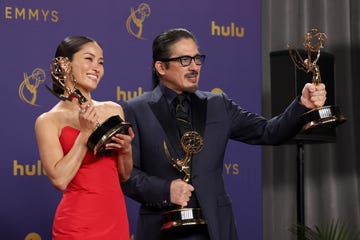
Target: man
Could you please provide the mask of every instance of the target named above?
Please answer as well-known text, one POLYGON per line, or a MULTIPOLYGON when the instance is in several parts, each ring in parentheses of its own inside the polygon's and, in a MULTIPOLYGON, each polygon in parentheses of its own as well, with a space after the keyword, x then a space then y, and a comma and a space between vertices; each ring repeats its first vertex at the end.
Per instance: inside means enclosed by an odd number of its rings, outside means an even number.
POLYGON ((123 184, 123 189, 126 195, 141 203, 140 213, 137 225, 136 239, 152 240, 167 239, 194 239, 233 240, 238 239, 233 214, 231 202, 225 188, 222 174, 225 149, 229 139, 240 141, 250 144, 279 144, 295 135, 301 128, 300 116, 308 110, 324 105, 326 93, 324 84, 316 85, 306 84, 302 91, 302 95, 294 100, 289 106, 284 113, 270 120, 241 108, 224 94, 211 93, 198 90, 198 85, 201 68, 205 58, 199 51, 196 39, 187 29, 171 29, 157 36, 153 43, 153 79, 155 86, 153 90, 130 100, 123 105, 128 120, 132 123, 135 134, 133 142, 133 153, 134 167, 130 180, 123 184), (199 134, 203 140, 202 148, 191 154, 189 181, 184 181, 187 172, 176 168, 170 163, 171 159, 185 159, 184 152, 192 151, 181 146, 180 139, 183 135, 179 132, 175 116, 176 108, 174 102, 177 96, 186 93, 185 107, 191 120, 192 130, 199 134), (199 208, 206 223, 204 228, 194 228, 187 231, 185 227, 178 231, 161 230, 164 223, 164 212, 182 207, 199 208))

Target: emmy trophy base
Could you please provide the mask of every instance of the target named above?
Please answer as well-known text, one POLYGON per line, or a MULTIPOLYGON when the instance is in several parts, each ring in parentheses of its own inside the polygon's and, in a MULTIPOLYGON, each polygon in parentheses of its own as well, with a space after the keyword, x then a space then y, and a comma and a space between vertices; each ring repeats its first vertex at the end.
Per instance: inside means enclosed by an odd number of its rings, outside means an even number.
POLYGON ((202 215, 201 209, 199 208, 180 208, 182 209, 177 209, 170 211, 164 213, 165 222, 161 229, 162 230, 169 231, 176 230, 180 229, 180 230, 185 228, 187 229, 200 228, 206 226, 206 222, 202 215))
POLYGON ((303 131, 306 133, 311 133, 311 131, 317 128, 328 128, 335 127, 345 122, 346 118, 342 116, 340 110, 337 106, 331 105, 329 106, 325 106, 311 110, 311 111, 305 113, 302 117, 303 123, 304 121, 303 131))
POLYGON ((87 146, 93 151, 94 155, 98 155, 106 152, 105 148, 105 144, 109 143, 111 141, 111 137, 117 133, 129 134, 128 133, 128 128, 131 127, 131 124, 123 121, 118 115, 115 115, 109 118, 99 126, 96 129, 90 136, 87 143, 87 146))

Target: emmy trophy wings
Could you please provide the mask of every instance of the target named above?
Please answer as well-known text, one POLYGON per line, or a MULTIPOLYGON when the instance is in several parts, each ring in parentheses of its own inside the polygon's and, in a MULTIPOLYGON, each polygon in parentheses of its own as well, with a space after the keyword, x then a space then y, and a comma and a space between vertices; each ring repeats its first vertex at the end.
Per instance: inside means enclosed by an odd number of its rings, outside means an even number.
POLYGON ((71 101, 75 98, 77 98, 79 102, 79 104, 81 104, 87 101, 87 100, 82 94, 76 87, 76 81, 71 75, 71 64, 70 60, 66 57, 57 57, 53 59, 52 60, 50 64, 50 69, 52 77, 52 85, 59 89, 62 89, 65 94, 66 91, 67 95, 59 93, 55 91, 46 85, 45 85, 48 90, 55 96, 61 100, 66 101, 66 100, 71 101), (74 89, 72 90, 68 87, 65 84, 66 81, 72 79, 74 84, 74 89))

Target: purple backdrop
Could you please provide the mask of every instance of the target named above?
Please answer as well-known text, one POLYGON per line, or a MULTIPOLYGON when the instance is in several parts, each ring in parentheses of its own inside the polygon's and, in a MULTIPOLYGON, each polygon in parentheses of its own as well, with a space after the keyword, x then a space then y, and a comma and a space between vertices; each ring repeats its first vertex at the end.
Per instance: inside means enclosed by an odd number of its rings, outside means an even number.
MULTIPOLYGON (((105 1, 77 0, 48 1, 42 0, 2 0, 0 5, 1 87, 4 93, 0 95, 0 100, 5 108, 2 112, 0 145, 2 150, 2 157, 0 165, 0 225, 1 239, 25 239, 29 240, 50 239, 53 215, 61 193, 52 187, 42 169, 37 149, 33 128, 36 117, 56 103, 57 99, 45 89, 44 84, 50 84, 49 63, 59 42, 67 35, 88 35, 98 40, 103 45, 105 60, 105 75, 98 89, 92 96, 98 100, 109 100, 121 102, 151 89, 151 43, 156 34, 168 28, 183 27, 192 31, 198 38, 201 52, 207 55, 200 83, 201 90, 220 90, 225 92, 243 107, 260 113, 261 109, 261 1, 229 0, 209 2, 205 0, 161 1, 152 1, 146 2, 109 0, 105 1)), ((259 147, 251 146, 240 143, 230 142, 224 166, 224 173, 229 192, 232 197, 240 239, 262 239, 261 151, 259 147)), ((132 234, 135 228, 137 204, 127 198, 127 202, 132 234)))

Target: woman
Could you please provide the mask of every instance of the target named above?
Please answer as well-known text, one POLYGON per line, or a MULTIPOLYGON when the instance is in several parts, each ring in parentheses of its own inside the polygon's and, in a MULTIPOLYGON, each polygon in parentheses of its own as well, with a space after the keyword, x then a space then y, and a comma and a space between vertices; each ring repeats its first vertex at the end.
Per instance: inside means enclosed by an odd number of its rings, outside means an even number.
MULTIPOLYGON (((81 36, 72 36, 64 39, 58 47, 55 56, 67 58, 70 62, 70 71, 64 83, 64 88, 69 91, 60 92, 65 97, 69 97, 69 92, 77 88, 87 100, 81 104, 76 97, 69 101, 60 101, 49 111, 39 116, 35 123, 35 129, 40 156, 45 171, 52 184, 64 193, 55 213, 52 232, 54 239, 129 239, 129 227, 124 197, 120 185, 120 181, 125 181, 129 178, 133 165, 131 142, 135 134, 130 127, 128 135, 120 134, 115 134, 105 146, 109 153, 95 156, 86 145, 89 137, 100 123, 114 115, 118 115, 124 120, 124 114, 121 106, 113 102, 99 102, 91 99, 91 92, 95 90, 104 73, 104 61, 102 48, 96 41, 90 38, 81 36)), ((60 93, 55 83, 54 92, 60 93)), ((54 74, 52 80, 57 81, 54 74)))

